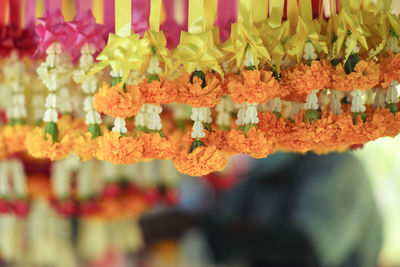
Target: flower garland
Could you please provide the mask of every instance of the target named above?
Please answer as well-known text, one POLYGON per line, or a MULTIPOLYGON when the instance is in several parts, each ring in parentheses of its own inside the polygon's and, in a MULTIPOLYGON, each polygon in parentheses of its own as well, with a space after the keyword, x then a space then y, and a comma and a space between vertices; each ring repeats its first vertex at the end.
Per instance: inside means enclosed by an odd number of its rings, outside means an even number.
POLYGON ((278 150, 325 153, 339 151, 374 140, 382 136, 394 136, 400 133, 398 118, 400 72, 399 17, 391 14, 386 2, 379 5, 361 5, 358 14, 348 0, 341 0, 338 10, 326 18, 312 16, 313 3, 309 0, 292 1, 286 8, 287 18, 283 22, 284 1, 269 1, 269 5, 263 5, 257 0, 240 0, 237 22, 231 25, 231 35, 222 43, 214 24, 217 1, 201 1, 189 0, 188 32, 182 32, 180 42, 175 49, 167 49, 167 41, 160 27, 161 1, 152 1, 150 6, 149 29, 141 36, 122 26, 131 25, 130 8, 118 10, 128 16, 116 16, 115 34, 110 34, 106 47, 100 27, 88 13, 66 24, 57 11, 39 22, 38 32, 40 36, 39 51, 46 53, 46 59, 37 69, 38 77, 49 91, 44 110, 40 110, 41 96, 35 93, 32 97, 32 108, 26 107, 24 89, 30 81, 34 81, 22 60, 10 55, 2 83, 12 89, 11 97, 12 109, 7 113, 10 125, 2 127, 1 136, 5 141, 0 154, 6 156, 27 150, 32 156, 60 160, 75 152, 83 160, 95 159, 111 161, 116 164, 127 164, 154 159, 171 160, 179 171, 192 175, 201 175, 224 168, 230 155, 244 153, 260 159, 278 150), (69 79, 73 60, 79 58, 72 78, 80 84, 85 96, 79 96, 70 88, 69 79), (34 129, 28 122, 30 113, 37 121, 42 111, 45 125, 34 129), (73 97, 82 102, 85 120, 79 119, 79 112, 71 105, 73 97), (111 83, 100 70, 110 67, 111 83), (108 125, 111 116, 114 120, 113 125, 108 125), (65 54, 69 54, 71 59, 65 60, 65 54), (370 36, 370 32, 380 33, 370 36))

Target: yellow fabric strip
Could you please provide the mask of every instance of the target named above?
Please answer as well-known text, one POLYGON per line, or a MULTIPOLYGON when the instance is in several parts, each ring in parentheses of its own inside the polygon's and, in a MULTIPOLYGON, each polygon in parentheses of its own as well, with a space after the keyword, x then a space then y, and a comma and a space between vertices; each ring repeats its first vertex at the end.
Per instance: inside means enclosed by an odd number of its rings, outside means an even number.
POLYGON ((302 19, 306 21, 312 21, 313 17, 312 12, 312 7, 311 0, 299 0, 300 10, 302 19))
POLYGON ((269 14, 270 14, 268 22, 271 27, 278 27, 281 25, 283 12, 284 6, 284 1, 278 0, 270 0, 269 3, 269 14))
POLYGON ((238 22, 242 22, 244 26, 249 26, 253 24, 253 19, 252 21, 253 16, 252 11, 252 7, 253 1, 251 0, 239 0, 239 7, 238 18, 238 22))
POLYGON ((258 24, 263 22, 266 21, 268 14, 268 0, 254 0, 253 5, 253 22, 254 24, 258 24))
POLYGON ((131 0, 116 0, 115 3, 115 32, 118 36, 123 37, 129 36, 131 33, 131 15, 132 9, 131 4, 131 0))
POLYGON ((161 16, 162 2, 162 0, 151 0, 150 16, 149 17, 150 30, 157 32, 159 32, 161 16))
POLYGON ((218 5, 218 0, 204 0, 205 2, 204 10, 205 26, 205 31, 210 30, 213 28, 216 17, 218 5))
POLYGON ((44 0, 36 0, 36 17, 39 18, 43 17, 44 9, 44 0))
POLYGON ((66 22, 67 21, 72 21, 75 16, 75 1, 73 0, 63 0, 62 3, 62 12, 64 16, 66 22))
POLYGON ((205 31, 204 24, 205 19, 204 16, 204 0, 189 0, 188 24, 188 32, 193 34, 197 34, 205 31))
POLYGON ((299 12, 297 4, 297 0, 287 0, 287 18, 289 22, 290 26, 290 30, 293 35, 296 31, 299 12))
POLYGON ((26 27, 25 15, 26 5, 26 1, 28 0, 21 0, 21 4, 20 8, 21 12, 20 18, 21 22, 20 24, 22 28, 26 27))
POLYGON ((96 20, 96 22, 100 24, 104 24, 103 7, 103 0, 93 0, 93 14, 96 20))

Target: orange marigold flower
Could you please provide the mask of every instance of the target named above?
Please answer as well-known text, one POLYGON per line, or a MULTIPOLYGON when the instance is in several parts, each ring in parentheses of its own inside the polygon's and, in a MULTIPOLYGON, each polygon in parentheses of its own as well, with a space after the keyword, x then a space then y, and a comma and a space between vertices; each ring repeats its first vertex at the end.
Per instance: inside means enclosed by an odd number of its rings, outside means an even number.
POLYGON ((107 115, 114 117, 126 118, 131 117, 137 114, 143 105, 143 101, 141 93, 138 86, 126 86, 126 93, 120 85, 109 87, 107 83, 103 83, 103 85, 95 96, 94 106, 96 110, 107 115))
POLYGON ((54 143, 50 134, 46 135, 47 140, 45 140, 44 132, 44 128, 40 127, 36 127, 31 131, 27 133, 25 141, 25 146, 29 154, 36 158, 47 158, 53 161, 56 160, 60 160, 64 159, 68 156, 72 149, 73 145, 73 139, 71 135, 67 134, 59 127, 59 142, 54 143))
POLYGON ((390 83, 394 80, 400 81, 400 53, 395 54, 394 56, 392 51, 389 52, 389 57, 381 58, 380 59, 380 78, 381 84, 383 88, 388 88, 390 83))
POLYGON ((342 64, 337 65, 333 74, 331 83, 330 88, 336 90, 347 92, 349 92, 355 89, 365 90, 375 87, 379 82, 379 65, 372 60, 360 60, 355 67, 355 72, 349 73, 351 74, 346 74, 342 64))
POLYGON ((8 125, 3 128, 3 135, 5 144, 7 148, 7 150, 9 154, 13 154, 19 152, 25 151, 25 141, 26 135, 32 128, 32 126, 28 125, 16 125, 12 126, 8 125))
POLYGON ((192 176, 202 176, 210 173, 216 171, 222 171, 228 163, 228 155, 223 151, 219 150, 214 146, 202 146, 195 148, 190 154, 186 148, 173 160, 175 167, 179 172, 192 176))
POLYGON ((140 135, 139 139, 143 140, 143 157, 150 159, 159 159, 161 160, 166 159, 170 159, 176 154, 175 147, 176 149, 176 144, 168 138, 164 137, 161 137, 159 133, 145 133, 140 135))
POLYGON ((4 140, 3 132, 2 134, 0 131, 0 159, 5 159, 3 158, 7 157, 7 146, 4 140))
MULTIPOLYGON (((206 131, 206 135, 204 139, 204 142, 206 146, 215 146, 220 150, 224 151, 230 155, 238 154, 237 153, 237 152, 234 148, 230 146, 227 139, 227 135, 230 131, 224 131, 218 128, 216 127, 218 126, 213 125, 213 131, 211 132, 206 131)), ((189 138, 191 133, 192 132, 189 132, 189 138)))
POLYGON ((282 87, 282 99, 289 101, 304 102, 308 94, 315 90, 319 90, 327 88, 330 85, 332 73, 332 68, 329 62, 325 60, 321 60, 319 61, 315 60, 311 62, 311 66, 301 63, 287 69, 283 69, 281 73, 283 82, 282 87))
POLYGON ((232 129, 227 136, 227 141, 230 146, 240 153, 245 153, 252 157, 257 158, 265 158, 270 154, 274 152, 275 147, 277 140, 276 138, 272 136, 267 138, 263 131, 254 127, 252 127, 247 133, 247 138, 244 134, 242 130, 236 129, 232 129))
POLYGON ((92 134, 90 132, 86 132, 86 133, 82 135, 80 134, 75 136, 74 141, 73 150, 82 161, 85 161, 90 160, 94 158, 96 154, 98 146, 98 144, 97 140, 92 138, 92 134))
POLYGON ((177 95, 177 90, 176 86, 173 82, 168 80, 164 77, 160 77, 160 81, 153 80, 149 84, 146 79, 138 85, 131 85, 127 87, 138 87, 143 97, 143 102, 145 103, 157 105, 165 104, 169 104, 174 102, 177 95))
POLYGON ((98 143, 97 158, 101 160, 105 160, 113 162, 115 164, 134 164, 143 157, 143 141, 139 139, 128 136, 121 136, 121 134, 114 132, 109 132, 97 138, 98 143))
POLYGON ((179 103, 186 103, 194 107, 213 107, 220 103, 220 96, 223 96, 223 90, 221 84, 221 80, 215 75, 211 73, 206 73, 205 76, 206 82, 206 86, 202 89, 202 80, 196 76, 193 79, 193 85, 190 81, 191 75, 185 74, 174 80, 177 85, 177 97, 176 101, 179 103))
POLYGON ((52 195, 52 189, 51 185, 50 178, 45 176, 42 174, 33 174, 26 179, 29 197, 32 198, 36 199, 41 198, 46 199, 51 197, 52 195))
POLYGON ((226 85, 227 91, 230 95, 232 99, 235 103, 266 103, 271 99, 280 96, 280 87, 279 83, 272 74, 274 74, 270 71, 260 70, 243 70, 237 75, 230 75, 226 80, 226 85))

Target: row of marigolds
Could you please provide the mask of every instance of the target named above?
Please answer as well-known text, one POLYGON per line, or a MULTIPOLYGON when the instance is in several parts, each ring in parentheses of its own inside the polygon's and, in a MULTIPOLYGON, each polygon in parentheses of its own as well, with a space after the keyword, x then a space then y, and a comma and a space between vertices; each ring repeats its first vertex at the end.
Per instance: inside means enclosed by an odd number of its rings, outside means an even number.
MULTIPOLYGON (((41 158, 45 157, 54 160, 64 159, 73 151, 83 160, 94 159, 107 160, 117 164, 132 164, 138 161, 143 161, 153 159, 172 159, 175 166, 180 172, 194 176, 204 175, 213 171, 223 170, 227 163, 229 156, 239 153, 245 153, 253 157, 262 158, 277 150, 293 151, 300 152, 313 151, 317 153, 326 153, 332 151, 343 151, 356 144, 362 144, 383 136, 396 136, 400 131, 400 118, 398 114, 393 114, 388 108, 374 108, 368 105, 365 111, 365 123, 360 115, 354 124, 350 104, 342 104, 343 114, 336 115, 327 108, 319 112, 320 118, 311 123, 303 121, 307 111, 302 110, 291 119, 282 118, 277 112, 265 111, 260 111, 257 116, 258 122, 248 124, 238 128, 232 117, 228 128, 224 128, 212 123, 205 127, 204 136, 194 139, 189 120, 183 124, 174 118, 171 112, 163 112, 162 119, 164 123, 162 132, 153 132, 135 127, 133 119, 128 119, 125 126, 127 130, 126 134, 110 131, 105 126, 101 126, 101 136, 92 139, 92 134, 87 132, 87 127, 82 120, 64 116, 57 122, 59 129, 58 142, 53 143, 52 139, 49 133, 45 141, 43 128, 35 128, 28 131, 27 126, 14 126, 12 136, 6 133, 9 126, 3 127, 3 135, 5 147, 1 147, 3 154, 8 151, 16 152, 27 150, 31 155, 41 158), (25 143, 23 141, 27 132, 25 143)), ((284 108, 281 113, 286 113, 284 108)))

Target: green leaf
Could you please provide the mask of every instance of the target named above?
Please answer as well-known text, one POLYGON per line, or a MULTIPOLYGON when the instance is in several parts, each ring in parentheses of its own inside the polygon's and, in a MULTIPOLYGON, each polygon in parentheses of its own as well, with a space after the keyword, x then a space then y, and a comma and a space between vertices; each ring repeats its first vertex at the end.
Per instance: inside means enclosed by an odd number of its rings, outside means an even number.
POLYGON ((193 84, 193 79, 195 76, 202 80, 201 88, 202 86, 202 88, 206 87, 206 84, 205 75, 203 71, 194 71, 191 76, 190 82, 193 84))
POLYGON ((47 140, 47 134, 50 134, 52 138, 53 142, 54 143, 58 141, 58 127, 56 123, 54 122, 47 122, 45 128, 45 140, 47 140))
POLYGON ((310 122, 308 123, 312 124, 316 121, 314 120, 320 119, 320 115, 318 111, 319 110, 307 110, 304 117, 304 121, 305 123, 310 122))
POLYGON ((274 111, 273 114, 274 114, 279 118, 283 117, 282 116, 280 112, 274 111))
POLYGON ((386 103, 386 106, 385 107, 391 110, 389 111, 394 114, 396 114, 398 111, 397 104, 395 103, 386 103))
POLYGON ((92 139, 94 139, 99 136, 101 135, 100 126, 97 124, 90 124, 89 127, 88 131, 91 133, 92 137, 92 139))
POLYGON ((358 113, 353 113, 352 116, 353 120, 353 124, 356 125, 357 123, 357 117, 360 116, 360 117, 364 124, 365 122, 367 117, 365 113, 361 112, 356 112, 358 113))
POLYGON ((212 127, 210 123, 203 123, 203 127, 209 132, 212 132, 212 127))
POLYGON ((190 149, 189 153, 192 153, 196 148, 201 146, 205 146, 204 142, 199 140, 194 140, 191 145, 190 148, 190 149))
POLYGON ((257 129, 258 128, 256 124, 249 124, 242 126, 238 127, 238 129, 243 131, 244 134, 247 138, 247 134, 252 127, 253 129, 253 127, 257 129))
POLYGON ((160 81, 159 76, 156 74, 152 74, 148 76, 147 81, 149 83, 152 81, 160 81))

